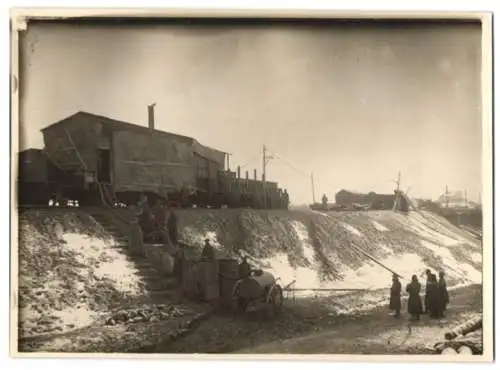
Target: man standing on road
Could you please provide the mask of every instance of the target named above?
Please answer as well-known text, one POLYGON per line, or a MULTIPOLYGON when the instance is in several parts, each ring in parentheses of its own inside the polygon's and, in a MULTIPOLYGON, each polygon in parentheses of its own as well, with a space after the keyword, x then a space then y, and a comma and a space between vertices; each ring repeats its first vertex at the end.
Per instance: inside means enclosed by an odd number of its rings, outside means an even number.
POLYGON ((396 318, 400 317, 401 303, 401 293, 402 287, 397 275, 393 273, 392 281, 393 281, 390 294, 390 300, 389 309, 394 311, 395 312, 394 317, 396 318))
POLYGON ((430 268, 429 270, 428 268, 425 272, 427 280, 426 283, 426 292, 424 298, 424 312, 422 313, 426 314, 429 313, 429 292, 428 294, 429 289, 433 289, 430 286, 431 275, 432 275, 430 268))
POLYGON ((439 297, 438 288, 438 284, 437 279, 435 274, 431 274, 428 281, 426 288, 426 295, 428 298, 428 311, 431 318, 437 319, 441 317, 441 303, 439 297))
POLYGON ((416 275, 413 275, 410 283, 407 285, 406 290, 409 294, 408 305, 408 312, 414 320, 420 320, 420 315, 422 312, 422 304, 420 296, 421 284, 420 284, 416 275))
POLYGON ((438 286, 437 287, 440 305, 441 305, 441 309, 440 311, 442 316, 444 316, 444 312, 447 310, 447 306, 449 302, 449 294, 447 289, 447 285, 444 277, 445 273, 442 271, 440 271, 439 274, 438 286))

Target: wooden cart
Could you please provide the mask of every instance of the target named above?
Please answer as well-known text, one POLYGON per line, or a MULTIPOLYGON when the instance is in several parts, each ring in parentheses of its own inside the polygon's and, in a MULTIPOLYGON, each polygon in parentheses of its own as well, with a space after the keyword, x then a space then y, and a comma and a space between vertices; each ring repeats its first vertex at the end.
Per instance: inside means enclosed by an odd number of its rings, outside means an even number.
POLYGON ((281 313, 283 302, 283 289, 277 282, 273 275, 267 272, 260 270, 253 270, 248 277, 240 279, 235 283, 232 293, 232 302, 234 312, 238 314, 245 313, 250 305, 258 309, 265 309, 266 317, 270 319, 275 317, 281 313))

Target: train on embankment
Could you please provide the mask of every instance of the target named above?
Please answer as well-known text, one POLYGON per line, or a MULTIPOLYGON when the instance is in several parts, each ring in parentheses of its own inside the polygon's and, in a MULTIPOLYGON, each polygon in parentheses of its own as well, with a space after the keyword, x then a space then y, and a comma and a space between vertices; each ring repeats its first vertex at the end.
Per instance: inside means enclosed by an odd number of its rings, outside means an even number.
POLYGON ((288 209, 289 197, 287 190, 280 188, 276 182, 263 181, 257 178, 257 171, 253 170, 253 178, 249 178, 248 170, 242 178, 239 166, 236 173, 225 167, 226 153, 200 144, 196 139, 155 129, 154 124, 147 127, 124 122, 85 112, 78 112, 41 130, 44 142, 44 149, 29 149, 19 153, 18 205, 47 205, 49 199, 78 200, 80 206, 87 206, 123 204, 127 205, 137 203, 142 193, 153 203, 160 199, 170 207, 288 209))

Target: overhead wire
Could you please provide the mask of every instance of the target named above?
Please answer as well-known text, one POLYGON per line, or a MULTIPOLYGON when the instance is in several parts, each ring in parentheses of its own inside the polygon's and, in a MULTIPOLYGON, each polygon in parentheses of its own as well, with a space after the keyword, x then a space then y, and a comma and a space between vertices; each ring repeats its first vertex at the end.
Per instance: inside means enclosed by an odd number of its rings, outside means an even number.
POLYGON ((254 157, 248 161, 243 165, 240 166, 240 168, 244 168, 248 166, 248 165, 252 163, 260 157, 258 155, 254 157))
MULTIPOLYGON (((309 179, 311 177, 311 173, 308 174, 307 172, 301 169, 300 169, 294 165, 289 161, 285 159, 281 156, 279 155, 275 152, 268 149, 267 149, 269 153, 271 153, 273 157, 274 157, 280 160, 294 170, 309 179)), ((336 188, 334 185, 324 181, 315 177, 313 181, 320 183, 329 187, 336 188)))

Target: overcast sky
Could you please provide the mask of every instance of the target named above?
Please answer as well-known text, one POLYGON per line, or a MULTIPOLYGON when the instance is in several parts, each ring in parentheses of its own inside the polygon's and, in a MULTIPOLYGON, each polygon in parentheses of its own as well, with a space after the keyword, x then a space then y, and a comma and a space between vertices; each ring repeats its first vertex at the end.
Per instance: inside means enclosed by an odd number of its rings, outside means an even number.
POLYGON ((438 198, 447 184, 451 190, 468 190, 469 198, 476 201, 481 190, 481 98, 480 94, 481 32, 479 27, 451 25, 398 28, 374 26, 354 27, 274 27, 258 26, 234 28, 223 27, 108 27, 57 25, 31 25, 24 46, 28 52, 21 121, 24 138, 20 148, 44 146, 40 129, 80 110, 147 126, 147 105, 156 102, 156 124, 158 129, 196 137, 202 144, 233 153, 230 166, 243 165, 251 172, 257 167, 260 177, 262 144, 266 144, 276 157, 268 164, 268 179, 287 187, 294 203, 309 203, 312 199, 310 172, 315 173, 317 201, 324 192, 333 200, 335 192, 343 188, 356 191, 392 192, 398 170, 402 171, 402 189, 411 187, 410 196, 438 198))

